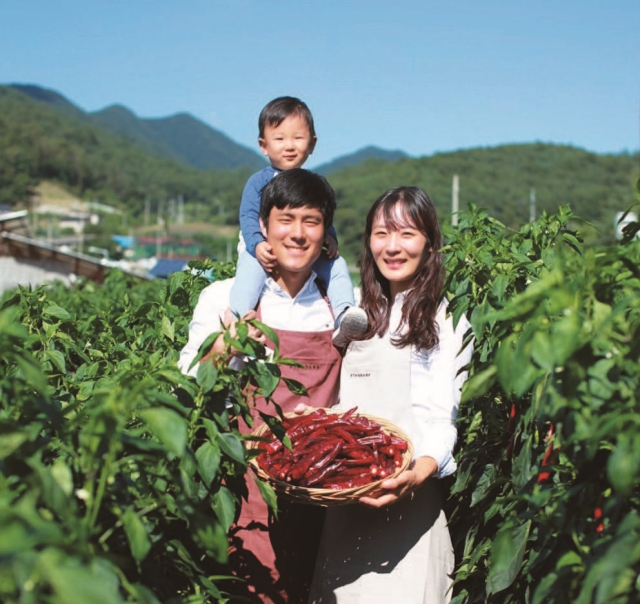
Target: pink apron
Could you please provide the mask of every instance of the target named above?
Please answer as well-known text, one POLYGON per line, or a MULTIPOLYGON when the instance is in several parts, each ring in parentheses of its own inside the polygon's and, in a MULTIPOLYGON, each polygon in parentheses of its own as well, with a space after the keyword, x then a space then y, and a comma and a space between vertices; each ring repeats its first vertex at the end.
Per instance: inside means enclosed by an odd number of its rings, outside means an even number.
MULTIPOLYGON (((282 498, 278 499, 278 520, 273 519, 251 475, 247 480, 249 498, 243 505, 237 524, 231 530, 230 564, 234 575, 246 579, 246 586, 235 586, 233 594, 246 596, 251 601, 279 604, 283 603, 294 604, 306 602, 314 567, 324 514, 323 508, 292 503, 282 498)), ((300 401, 316 407, 329 407, 337 403, 341 356, 332 344, 332 331, 306 332, 274 330, 278 335, 281 355, 294 359, 303 364, 304 368, 281 367, 282 376, 298 380, 308 389, 309 399, 292 394, 282 382, 274 394, 274 398, 285 413, 293 410, 300 401)), ((258 409, 275 415, 274 407, 261 399, 255 403, 258 409)), ((256 426, 261 422, 256 412, 256 426)))

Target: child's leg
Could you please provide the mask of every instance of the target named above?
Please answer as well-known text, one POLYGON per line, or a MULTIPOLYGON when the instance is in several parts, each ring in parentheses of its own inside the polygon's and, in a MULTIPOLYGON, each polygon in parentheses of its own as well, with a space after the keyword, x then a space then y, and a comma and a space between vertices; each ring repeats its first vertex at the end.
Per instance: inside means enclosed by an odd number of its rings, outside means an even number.
POLYGON ((350 306, 355 306, 355 302, 352 282, 346 262, 341 255, 334 259, 329 259, 324 252, 313 265, 315 271, 320 278, 324 282, 327 289, 327 294, 338 323, 343 312, 350 306))
POLYGON ((230 293, 230 305, 231 309, 234 313, 238 313, 241 317, 251 310, 255 309, 262 293, 267 276, 267 273, 257 259, 246 251, 239 256, 236 271, 236 277, 230 293))
POLYGON ((367 330, 367 315, 363 309, 355 306, 354 294, 352 284, 347 265, 342 256, 330 261, 324 252, 314 265, 314 269, 318 275, 327 285, 327 293, 336 318, 335 329, 333 336, 333 344, 338 348, 344 349, 351 340, 361 338, 367 330))

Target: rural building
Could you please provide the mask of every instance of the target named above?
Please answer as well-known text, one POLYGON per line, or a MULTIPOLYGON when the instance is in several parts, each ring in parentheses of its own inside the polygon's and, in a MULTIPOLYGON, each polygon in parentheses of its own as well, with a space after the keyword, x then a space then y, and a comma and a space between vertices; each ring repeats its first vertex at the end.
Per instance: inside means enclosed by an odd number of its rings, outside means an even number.
POLYGON ((0 214, 0 294, 19 285, 37 286, 43 283, 58 280, 71 285, 79 276, 99 283, 103 282, 108 267, 102 260, 70 251, 64 251, 50 244, 34 239, 31 235, 28 220, 28 214, 26 210, 0 214))

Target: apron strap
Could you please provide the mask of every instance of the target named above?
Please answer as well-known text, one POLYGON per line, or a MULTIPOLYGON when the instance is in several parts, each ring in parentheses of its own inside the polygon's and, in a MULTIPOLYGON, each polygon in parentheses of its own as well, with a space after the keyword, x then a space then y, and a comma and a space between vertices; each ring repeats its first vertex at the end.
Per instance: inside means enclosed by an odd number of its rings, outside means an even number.
POLYGON ((320 278, 316 276, 315 282, 316 288, 317 286, 319 292, 328 306, 332 316, 334 322, 336 318, 330 301, 328 296, 326 287, 324 281, 320 278))
MULTIPOLYGON (((323 280, 318 277, 314 281, 314 282, 321 296, 328 306, 332 316, 332 317, 335 322, 335 315, 327 293, 327 289, 326 288, 323 280)), ((254 310, 256 311, 256 318, 258 321, 262 321, 261 307, 261 296, 254 310)))

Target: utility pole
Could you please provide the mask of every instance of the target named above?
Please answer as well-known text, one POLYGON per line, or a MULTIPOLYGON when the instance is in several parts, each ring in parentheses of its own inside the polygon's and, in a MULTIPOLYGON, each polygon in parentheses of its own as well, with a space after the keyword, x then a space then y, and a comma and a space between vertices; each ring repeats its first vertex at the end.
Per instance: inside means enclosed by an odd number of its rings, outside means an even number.
POLYGON ((147 197, 145 200, 144 215, 144 225, 146 228, 149 224, 150 212, 150 201, 147 197))
POLYGON ((531 188, 530 192, 529 205, 529 222, 532 223, 536 220, 536 197, 535 188, 531 188))
POLYGON ((182 194, 180 194, 178 198, 178 221, 177 219, 178 224, 184 224, 184 198, 182 194))
POLYGON ((173 225, 175 222, 175 198, 171 198, 169 201, 168 214, 168 222, 172 223, 173 225))
POLYGON ((160 237, 162 236, 164 229, 164 221, 162 216, 163 212, 163 202, 164 201, 160 200, 158 205, 157 214, 156 242, 156 257, 160 259, 161 253, 161 248, 160 237))
POLYGON ((454 174, 453 178, 452 189, 452 210, 451 223, 454 227, 458 225, 459 194, 459 178, 457 174, 454 174))
POLYGON ((35 238, 37 237, 38 219, 38 214, 37 210, 38 202, 36 196, 33 196, 31 203, 32 204, 31 209, 31 218, 32 222, 31 227, 31 236, 35 238))

